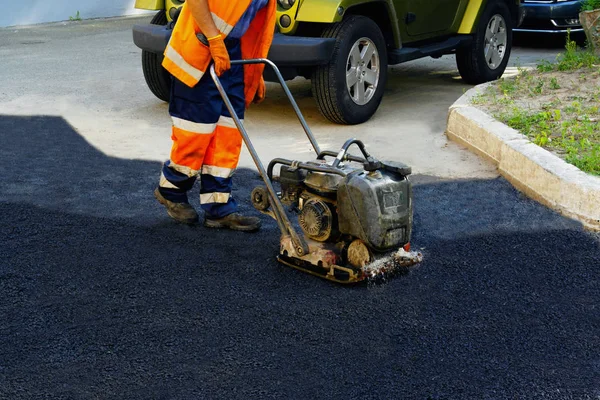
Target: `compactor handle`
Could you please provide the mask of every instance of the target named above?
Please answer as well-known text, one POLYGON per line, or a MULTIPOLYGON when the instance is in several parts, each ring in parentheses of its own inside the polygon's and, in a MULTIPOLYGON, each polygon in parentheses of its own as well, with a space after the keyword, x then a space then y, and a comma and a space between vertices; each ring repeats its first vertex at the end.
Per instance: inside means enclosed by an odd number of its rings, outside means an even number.
POLYGON ((348 139, 344 144, 332 164, 332 168, 337 168, 342 161, 347 157, 347 152, 349 148, 352 144, 356 144, 361 151, 364 157, 364 169, 367 171, 374 171, 381 168, 382 164, 368 153, 362 141, 352 138, 354 139, 348 139))
POLYGON ((262 58, 260 59, 234 60, 231 61, 231 65, 239 65, 262 64, 270 66, 275 73, 283 90, 292 106, 298 119, 302 126, 309 140, 317 155, 321 153, 319 145, 298 106, 281 73, 275 63, 267 59, 262 58))
MULTIPOLYGON (((259 157, 251 141, 222 84, 215 71, 214 65, 210 65, 210 74, 235 124, 238 129, 264 182, 266 186, 278 225, 283 236, 290 236, 296 252, 300 256, 308 254, 310 250, 304 238, 298 234, 292 225, 275 190, 259 157)), ((253 59, 251 60, 239 60, 231 61, 232 65, 241 64, 253 64, 264 63, 272 66, 279 78, 286 93, 289 93, 282 76, 275 65, 271 61, 264 59, 253 59)), ((290 93, 288 97, 297 111, 298 118, 300 118, 304 126, 306 123, 290 93)), ((315 141, 307 126, 305 129, 310 140, 315 141)), ((316 140, 312 145, 316 146, 316 140)), ((318 154, 318 147, 315 147, 318 154)))

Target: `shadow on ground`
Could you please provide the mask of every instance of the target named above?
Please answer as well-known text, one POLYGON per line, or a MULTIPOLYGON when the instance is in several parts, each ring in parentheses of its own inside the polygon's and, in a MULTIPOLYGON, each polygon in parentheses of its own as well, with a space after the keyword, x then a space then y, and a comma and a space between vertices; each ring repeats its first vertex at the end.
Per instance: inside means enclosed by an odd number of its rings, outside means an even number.
MULTIPOLYGON (((160 163, 110 158, 94 149, 60 118, 0 116, 2 183, 0 187, 0 398, 388 398, 409 399, 524 398, 596 398, 600 393, 600 319, 598 311, 600 251, 597 238, 582 231, 578 225, 521 196, 505 180, 443 182, 430 177, 415 177, 415 247, 424 249, 425 261, 410 273, 382 285, 344 287, 280 266, 274 261, 278 236, 276 225, 267 219, 261 232, 252 235, 176 225, 169 220, 151 196, 160 163)), ((238 173, 236 195, 244 203, 254 185, 260 183, 255 172, 244 169, 238 173)))

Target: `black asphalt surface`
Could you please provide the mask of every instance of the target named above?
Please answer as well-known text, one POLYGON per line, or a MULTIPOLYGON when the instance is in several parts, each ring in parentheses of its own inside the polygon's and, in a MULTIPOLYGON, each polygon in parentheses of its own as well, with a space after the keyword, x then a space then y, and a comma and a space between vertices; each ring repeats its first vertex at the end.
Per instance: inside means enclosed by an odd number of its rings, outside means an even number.
MULTIPOLYGON (((263 229, 257 235, 183 226, 172 222, 151 196, 161 165, 156 162, 110 158, 99 152, 59 117, 0 117, 0 159, 2 175, 0 186, 0 399, 269 399, 600 399, 600 246, 598 236, 583 231, 579 225, 524 197, 503 179, 480 181, 445 181, 416 175, 413 247, 422 249, 426 260, 408 274, 378 285, 340 286, 280 265, 274 259, 279 244, 276 224, 265 217, 263 229)), ((235 193, 244 210, 251 211, 247 199, 252 188, 260 182, 255 171, 244 170, 237 173, 235 193)), ((197 189, 192 198, 197 206, 197 189)))

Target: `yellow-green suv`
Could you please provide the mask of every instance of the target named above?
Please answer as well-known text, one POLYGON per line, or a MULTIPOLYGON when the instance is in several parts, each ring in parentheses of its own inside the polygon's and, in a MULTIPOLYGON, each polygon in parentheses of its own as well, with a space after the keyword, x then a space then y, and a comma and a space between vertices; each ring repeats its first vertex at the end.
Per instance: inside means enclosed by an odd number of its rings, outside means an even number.
MULTIPOLYGON (((286 79, 303 76, 312 81, 313 93, 322 114, 331 121, 343 124, 357 124, 368 120, 376 111, 382 99, 388 66, 428 56, 436 58, 446 54, 456 54, 457 67, 463 79, 469 83, 475 84, 497 79, 503 74, 510 56, 513 28, 519 25, 523 18, 520 0, 277 0, 277 30, 269 55, 282 71, 286 79)), ((158 10, 150 25, 138 25, 133 28, 134 43, 142 49, 143 70, 148 86, 157 97, 168 101, 170 89, 170 76, 161 68, 162 54, 169 39, 174 18, 185 0, 136 0, 136 8, 158 10)))

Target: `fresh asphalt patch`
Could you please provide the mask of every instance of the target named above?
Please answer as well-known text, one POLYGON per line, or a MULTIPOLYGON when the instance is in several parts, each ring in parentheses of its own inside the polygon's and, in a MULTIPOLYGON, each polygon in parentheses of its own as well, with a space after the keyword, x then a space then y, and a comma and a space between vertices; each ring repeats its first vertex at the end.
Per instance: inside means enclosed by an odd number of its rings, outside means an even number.
MULTIPOLYGON (((85 141, 62 118, 0 116, 2 183, 0 187, 0 399, 35 398, 140 398, 191 399, 233 398, 562 399, 597 399, 600 395, 600 248, 598 236, 583 231, 579 225, 524 197, 503 180, 449 181, 415 175, 415 211, 413 247, 423 251, 424 261, 408 273, 378 285, 341 286, 277 264, 278 234, 276 223, 264 216, 261 232, 249 234, 185 226, 172 222, 151 196, 161 166, 157 162, 108 158, 85 141)), ((239 170, 234 193, 244 211, 253 212, 247 200, 252 187, 261 183, 255 170, 239 170)), ((197 205, 197 190, 190 199, 197 205)))

